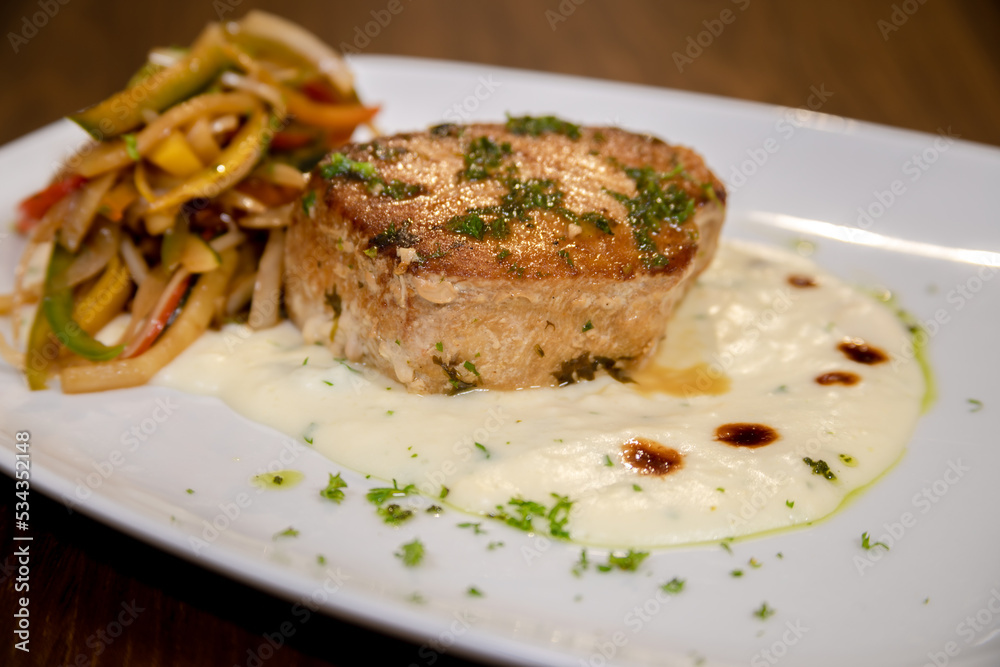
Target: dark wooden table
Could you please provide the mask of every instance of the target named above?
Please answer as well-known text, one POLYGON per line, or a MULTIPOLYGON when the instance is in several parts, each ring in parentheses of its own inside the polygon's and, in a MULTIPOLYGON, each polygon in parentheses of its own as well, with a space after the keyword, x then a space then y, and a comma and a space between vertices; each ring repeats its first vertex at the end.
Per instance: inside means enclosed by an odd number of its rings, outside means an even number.
MULTIPOLYGON (((236 17, 256 5, 303 23, 333 45, 347 44, 360 51, 471 61, 670 87, 790 106, 804 106, 815 89, 831 92, 823 112, 929 132, 947 128, 968 140, 1000 145, 1000 4, 986 0, 924 0, 812 2, 789 0, 636 1, 566 0, 487 2, 397 0, 403 9, 366 41, 358 33, 388 7, 389 0, 343 3, 300 0, 148 0, 144 2, 81 0, 6 0, 0 4, 0 23, 7 43, 0 47, 0 143, 4 143, 116 91, 142 61, 150 45, 188 44, 206 21, 236 17)), ((270 632, 288 618, 289 604, 163 553, 34 494, 32 498, 31 652, 28 656, 13 649, 9 611, 14 607, 16 576, 13 541, 14 484, 4 476, 0 498, 0 610, 0 665, 245 665, 270 632), (141 610, 119 638, 109 639, 110 624, 130 607, 141 610)), ((318 618, 305 625, 265 663, 270 666, 428 664, 411 644, 330 618, 318 618)), ((437 665, 473 664, 446 654, 437 665)))

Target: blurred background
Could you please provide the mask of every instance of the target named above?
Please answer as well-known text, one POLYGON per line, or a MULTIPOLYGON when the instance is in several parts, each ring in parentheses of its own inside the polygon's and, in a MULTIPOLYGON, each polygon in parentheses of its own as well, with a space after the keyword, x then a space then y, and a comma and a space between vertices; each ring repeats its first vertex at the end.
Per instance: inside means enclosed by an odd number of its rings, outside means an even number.
MULTIPOLYGON (((207 21, 235 19, 254 6, 278 13, 309 28, 332 45, 355 52, 465 61, 652 85, 794 107, 807 106, 811 95, 828 94, 822 112, 927 132, 947 129, 967 140, 1000 146, 1000 3, 987 0, 841 0, 833 3, 784 0, 692 0, 656 1, 556 0, 476 2, 456 0, 256 1, 250 0, 4 0, 0 5, 4 41, 0 53, 0 145, 120 90, 153 45, 188 45, 207 21)), ((0 648, 0 665, 248 665, 248 651, 262 647, 263 635, 288 618, 288 603, 186 563, 37 496, 33 495, 33 581, 41 582, 32 597, 33 653, 29 656, 0 648), (113 617, 124 599, 149 610, 113 645, 93 640, 98 625, 113 617)), ((422 665, 417 646, 327 617, 311 622, 273 654, 267 665, 422 665)), ((10 545, 13 482, 1 477, 0 537, 10 545)), ((6 609, 15 594, 7 563, 0 563, 0 606, 6 609)), ((437 665, 474 664, 446 654, 434 657, 437 665)))
POLYGON ((103 98, 119 88, 142 63, 151 45, 188 45, 207 21, 238 17, 252 7, 264 8, 303 24, 331 44, 362 52, 468 61, 654 85, 795 107, 805 105, 813 86, 833 92, 823 112, 929 132, 950 126, 966 139, 1000 146, 1000 4, 993 0, 850 0, 834 2, 796 2, 792 0, 623 0, 507 0, 503 2, 463 2, 459 0, 397 0, 400 10, 384 25, 370 23, 386 13, 390 0, 334 1, 285 0, 269 2, 249 0, 4 0, 0 5, 0 20, 6 44, 0 47, 0 75, 4 87, 0 105, 0 144, 103 98))

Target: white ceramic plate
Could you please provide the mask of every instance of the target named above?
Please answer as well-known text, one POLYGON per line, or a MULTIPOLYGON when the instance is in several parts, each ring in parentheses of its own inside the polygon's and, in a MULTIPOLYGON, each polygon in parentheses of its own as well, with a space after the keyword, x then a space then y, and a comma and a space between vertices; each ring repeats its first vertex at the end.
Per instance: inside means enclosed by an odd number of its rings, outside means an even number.
MULTIPOLYGON (((820 525, 736 543, 729 552, 715 545, 656 551, 636 573, 570 574, 580 548, 489 523, 483 536, 455 526, 468 518, 452 510, 392 528, 377 519, 362 493, 373 482, 347 470, 348 500, 338 507, 315 494, 341 466, 241 417, 217 401, 151 387, 83 396, 28 392, 14 370, 0 366, 0 441, 3 469, 13 470, 14 432, 31 431, 32 487, 135 536, 278 595, 411 638, 419 645, 413 663, 431 665, 437 648, 494 660, 547 665, 657 664, 760 665, 997 665, 1000 659, 1000 508, 997 332, 1000 325, 1000 224, 1000 150, 954 139, 877 127, 829 116, 643 87, 478 66, 382 57, 353 59, 363 99, 384 103, 380 123, 388 131, 419 128, 444 120, 501 119, 505 113, 554 113, 587 124, 616 124, 696 147, 732 188, 726 234, 787 246, 804 239, 815 243, 815 259, 847 280, 866 286, 888 286, 921 321, 937 319, 930 345, 940 398, 920 423, 905 458, 872 488, 820 525), (305 482, 291 490, 256 492, 247 479, 271 465, 305 471, 305 482), (393 553, 416 536, 425 543, 428 555, 422 567, 405 569, 393 553), (862 550, 859 536, 866 531, 891 545, 891 552, 862 550), (680 595, 659 594, 659 586, 677 576, 687 581, 680 595), (763 621, 752 614, 765 600, 777 613, 763 621), (272 538, 290 525, 301 532, 297 538, 272 538), (486 594, 480 599, 467 596, 470 585, 486 594)), ((17 200, 43 185, 82 132, 62 122, 0 148, 0 216, 10 219, 17 200)), ((0 236, 1 289, 8 289, 21 242, 12 234, 0 236)))

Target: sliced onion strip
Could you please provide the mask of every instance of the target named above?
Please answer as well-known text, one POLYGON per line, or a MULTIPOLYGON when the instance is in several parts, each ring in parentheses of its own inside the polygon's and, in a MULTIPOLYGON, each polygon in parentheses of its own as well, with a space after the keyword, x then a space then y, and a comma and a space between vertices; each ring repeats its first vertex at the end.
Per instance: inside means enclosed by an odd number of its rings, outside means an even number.
POLYGON ((285 234, 284 229, 278 228, 270 231, 260 262, 254 287, 248 323, 252 329, 265 329, 278 324, 279 317, 285 234))
POLYGON ((251 229, 278 228, 286 227, 289 223, 293 207, 299 202, 290 202, 290 203, 277 207, 269 209, 262 213, 246 216, 239 220, 240 226, 251 229))
POLYGON ((73 261, 67 268, 64 280, 66 285, 72 287, 98 274, 117 253, 121 238, 121 231, 119 226, 109 223, 98 225, 88 236, 86 241, 73 261))

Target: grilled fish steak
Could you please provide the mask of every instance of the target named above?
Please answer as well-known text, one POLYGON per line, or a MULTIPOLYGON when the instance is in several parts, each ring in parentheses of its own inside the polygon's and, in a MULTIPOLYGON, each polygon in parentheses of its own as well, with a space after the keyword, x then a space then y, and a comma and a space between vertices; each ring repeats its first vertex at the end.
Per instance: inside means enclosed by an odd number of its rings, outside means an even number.
POLYGON ((670 315, 700 271, 712 260, 724 216, 725 188, 694 151, 616 128, 583 128, 552 117, 510 118, 506 124, 442 125, 425 132, 401 134, 347 146, 326 159, 311 175, 309 190, 290 222, 285 253, 287 310, 308 341, 327 343, 337 355, 367 363, 419 393, 455 392, 473 388, 509 389, 559 385, 586 379, 605 371, 621 380, 649 359, 663 335, 670 315))

